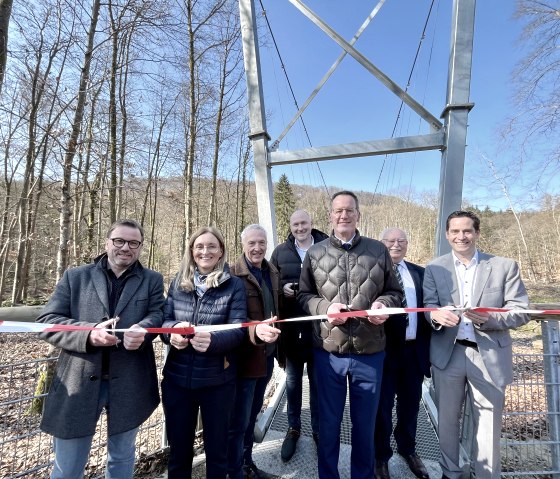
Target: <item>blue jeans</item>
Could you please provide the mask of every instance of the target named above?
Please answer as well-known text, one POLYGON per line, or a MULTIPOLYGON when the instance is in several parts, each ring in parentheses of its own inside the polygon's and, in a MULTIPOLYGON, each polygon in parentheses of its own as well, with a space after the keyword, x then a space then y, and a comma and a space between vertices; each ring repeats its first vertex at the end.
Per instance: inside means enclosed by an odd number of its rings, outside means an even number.
MULTIPOLYGON (((303 372, 305 363, 305 359, 301 358, 294 358, 286 357, 286 386, 287 406, 288 426, 301 431, 302 388, 303 372)), ((311 417, 311 425, 313 433, 319 433, 317 395, 316 382, 314 376, 314 362, 311 357, 307 362, 307 372, 309 383, 309 389, 310 395, 309 402, 311 417)))
MULTIPOLYGON (((55 457, 53 470, 51 474, 51 479, 83 479, 84 470, 87 463, 93 439, 93 435, 79 438, 65 439, 53 437, 53 444, 55 457)), ((138 428, 125 432, 108 436, 107 459, 105 474, 105 479, 132 479, 133 475, 135 459, 135 444, 138 428)), ((99 417, 103 408, 108 406, 109 386, 107 382, 103 381, 101 387, 97 416, 99 417)))
POLYGON ((350 395, 350 416, 352 425, 351 440, 351 479, 372 479, 375 475, 374 425, 379 401, 385 351, 372 354, 341 354, 329 353, 321 349, 314 349, 319 411, 318 473, 320 479, 339 479, 338 466, 341 424, 345 407, 347 388, 350 395))
POLYGON ((274 364, 274 357, 270 355, 267 359, 267 376, 262 378, 238 378, 235 397, 228 437, 228 474, 230 479, 243 479, 243 465, 252 462, 252 450, 254 438, 254 429, 257 416, 261 409, 263 404, 266 387, 272 375, 274 364))

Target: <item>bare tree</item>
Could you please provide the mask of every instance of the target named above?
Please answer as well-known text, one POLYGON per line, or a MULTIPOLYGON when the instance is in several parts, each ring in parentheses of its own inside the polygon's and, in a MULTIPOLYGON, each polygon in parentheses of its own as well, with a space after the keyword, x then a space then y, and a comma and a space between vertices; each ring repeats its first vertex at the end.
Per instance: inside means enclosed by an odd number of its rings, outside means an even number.
MULTIPOLYGON (((219 81, 217 93, 216 119, 214 133, 214 151, 212 165, 210 200, 207 223, 214 226, 217 221, 217 185, 220 150, 224 137, 223 128, 228 116, 235 112, 235 107, 239 102, 238 88, 241 82, 240 67, 242 63, 242 58, 239 46, 240 35, 239 20, 236 9, 232 11, 230 3, 230 9, 224 8, 224 12, 221 30, 221 34, 218 38, 218 65, 222 65, 219 69, 219 81)), ((238 132, 237 124, 233 129, 238 132)))
POLYGON ((557 171, 560 163, 560 144, 559 140, 560 110, 558 103, 560 92, 560 18, 557 2, 538 0, 518 0, 516 17, 524 22, 524 26, 520 41, 526 53, 513 72, 513 79, 516 90, 515 101, 517 107, 515 118, 512 119, 506 132, 507 142, 511 143, 512 136, 520 139, 523 147, 519 156, 519 164, 527 160, 526 150, 531 150, 531 143, 539 140, 548 146, 545 150, 545 155, 539 155, 534 164, 525 167, 531 166, 539 181, 547 182, 552 172, 557 171))
POLYGON ((8 40, 8 35, 9 25, 12 8, 13 0, 0 0, 0 97, 2 92, 2 88, 7 62, 8 40))
POLYGON ((67 146, 63 164, 63 178, 61 190, 60 205, 59 230, 59 246, 57 260, 57 280, 61 278, 64 271, 68 265, 68 258, 70 235, 71 230, 70 223, 72 210, 71 183, 72 166, 78 143, 78 139, 81 132, 84 112, 88 89, 91 63, 93 53, 96 28, 99 16, 100 6, 100 0, 94 0, 92 8, 91 18, 81 74, 79 84, 75 112, 69 140, 67 146))

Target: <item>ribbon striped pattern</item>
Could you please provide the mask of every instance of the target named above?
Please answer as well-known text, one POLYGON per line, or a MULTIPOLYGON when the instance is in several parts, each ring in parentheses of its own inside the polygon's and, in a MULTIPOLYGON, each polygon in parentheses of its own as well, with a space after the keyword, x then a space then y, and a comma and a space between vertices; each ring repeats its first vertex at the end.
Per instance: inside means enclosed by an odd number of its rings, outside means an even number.
MULTIPOLYGON (((326 320, 330 318, 344 318, 391 315, 415 312, 431 312, 439 310, 448 310, 461 312, 469 310, 479 312, 542 315, 560 315, 560 310, 544 310, 507 309, 501 308, 481 307, 463 308, 451 306, 440 308, 386 308, 370 310, 363 310, 343 312, 325 315, 306 316, 272 321, 268 320, 265 322, 280 323, 303 321, 326 320)), ((90 331, 98 328, 91 326, 33 323, 13 321, 0 321, 0 333, 40 333, 45 332, 50 333, 68 331, 90 331)), ((243 323, 212 325, 199 325, 182 328, 143 328, 147 333, 158 334, 176 334, 189 335, 199 332, 208 332, 221 331, 246 327, 255 326, 255 322, 245 322, 243 323)), ((112 329, 105 329, 112 332, 125 332, 129 329, 112 329)))

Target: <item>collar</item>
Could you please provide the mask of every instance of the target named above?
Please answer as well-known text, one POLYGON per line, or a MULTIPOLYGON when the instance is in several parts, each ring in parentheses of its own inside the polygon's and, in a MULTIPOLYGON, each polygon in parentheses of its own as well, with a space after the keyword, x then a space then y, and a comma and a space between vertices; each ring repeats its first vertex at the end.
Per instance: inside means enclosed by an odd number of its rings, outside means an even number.
POLYGON ((313 236, 311 235, 310 234, 311 239, 311 243, 307 248, 303 248, 295 238, 294 239, 294 243, 296 247, 297 248, 303 251, 307 251, 310 247, 314 245, 315 241, 313 236))
MULTIPOLYGON (((110 267, 108 261, 107 253, 103 253, 94 259, 94 264, 99 267, 105 272, 115 274, 110 267)), ((119 278, 123 278, 127 276, 135 273, 142 268, 141 263, 137 260, 128 268, 124 271, 119 278)))
POLYGON ((338 237, 333 233, 333 235, 342 245, 347 244, 353 245, 351 244, 353 243, 355 236, 356 238, 356 231, 349 241, 342 240, 342 239, 338 237))
POLYGON ((477 250, 476 248, 475 253, 471 259, 468 264, 465 265, 456 255, 454 251, 451 252, 453 260, 454 265, 457 267, 458 266, 463 265, 468 268, 469 267, 476 265, 479 263, 479 255, 478 248, 477 250))

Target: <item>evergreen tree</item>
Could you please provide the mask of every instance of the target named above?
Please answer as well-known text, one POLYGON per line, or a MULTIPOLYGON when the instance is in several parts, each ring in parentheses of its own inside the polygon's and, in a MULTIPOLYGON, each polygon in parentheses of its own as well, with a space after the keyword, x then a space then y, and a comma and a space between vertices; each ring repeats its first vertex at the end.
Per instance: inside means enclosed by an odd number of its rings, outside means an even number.
POLYGON ((277 184, 276 185, 274 197, 277 226, 278 241, 283 241, 287 236, 289 232, 290 218, 295 209, 295 200, 293 191, 286 175, 282 174, 277 184))

